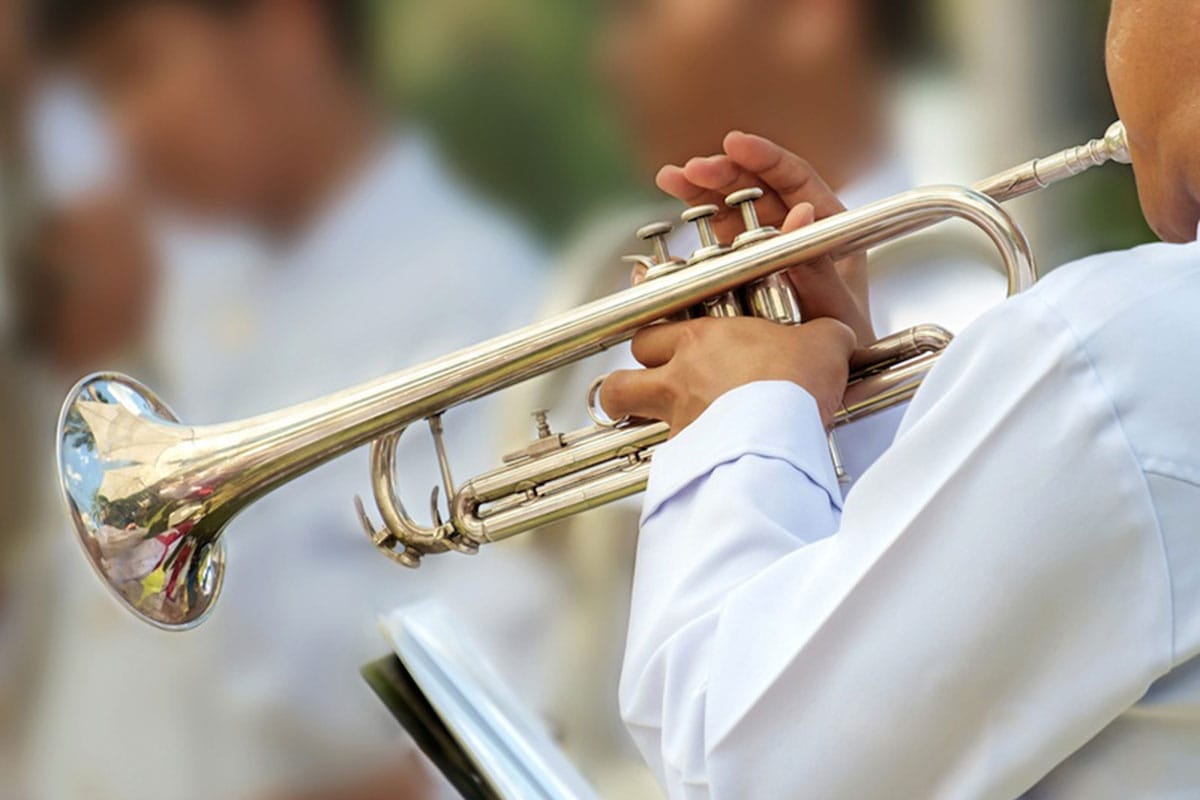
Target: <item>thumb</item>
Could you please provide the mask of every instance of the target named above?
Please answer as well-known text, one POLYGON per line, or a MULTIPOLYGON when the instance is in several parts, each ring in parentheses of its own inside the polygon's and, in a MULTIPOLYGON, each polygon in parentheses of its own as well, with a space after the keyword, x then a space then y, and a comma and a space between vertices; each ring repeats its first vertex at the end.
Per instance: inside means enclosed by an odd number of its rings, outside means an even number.
POLYGON ((612 373, 605 378, 600 390, 599 401, 604 413, 614 420, 629 418, 669 420, 671 410, 671 388, 666 382, 664 368, 623 370, 612 373))
POLYGON ((807 202, 796 204, 789 212, 782 226, 782 232, 787 233, 809 226, 815 222, 816 214, 814 205, 807 202))

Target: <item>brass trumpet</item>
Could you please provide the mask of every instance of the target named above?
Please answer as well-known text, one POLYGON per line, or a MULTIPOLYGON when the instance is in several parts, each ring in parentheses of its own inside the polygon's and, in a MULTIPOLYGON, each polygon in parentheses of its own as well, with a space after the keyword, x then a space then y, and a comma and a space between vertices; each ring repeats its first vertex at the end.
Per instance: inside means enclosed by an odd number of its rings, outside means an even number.
MULTIPOLYGON (((75 386, 64 404, 57 435, 59 480, 74 528, 93 567, 122 603, 145 622, 173 631, 202 623, 219 595, 226 567, 221 535, 237 513, 277 487, 322 464, 370 442, 374 494, 385 524, 376 531, 359 502, 359 513, 375 545, 398 562, 414 568, 424 555, 449 551, 473 553, 478 547, 643 491, 654 450, 669 434, 663 423, 605 420, 597 413, 595 427, 558 435, 544 425, 537 440, 496 470, 456 485, 442 440, 442 415, 446 410, 551 371, 625 341, 643 326, 668 318, 701 314, 724 316, 748 312, 784 323, 797 323, 799 305, 784 269, 823 256, 846 257, 951 218, 966 220, 985 233, 1000 253, 1012 295, 1031 286, 1038 276, 1026 237, 999 204, 1112 161, 1129 163, 1123 127, 1116 122, 1104 138, 1006 171, 973 187, 944 186, 916 189, 784 235, 759 223, 752 204, 762 194, 751 189, 728 198, 742 212, 747 230, 730 246, 717 241, 708 220, 716 207, 691 208, 683 217, 699 226, 703 246, 688 261, 670 256, 664 240, 670 225, 650 225, 640 233, 654 245, 654 255, 637 257, 650 271, 645 283, 463 351, 321 399, 250 420, 205 427, 184 425, 150 389, 118 373, 92 375, 75 386), (406 513, 394 482, 395 445, 406 426, 427 419, 437 448, 448 506, 445 519, 434 501, 434 524, 422 527, 406 513)), ((880 340, 852 377, 839 425, 909 400, 952 337, 937 326, 921 326, 880 340)))

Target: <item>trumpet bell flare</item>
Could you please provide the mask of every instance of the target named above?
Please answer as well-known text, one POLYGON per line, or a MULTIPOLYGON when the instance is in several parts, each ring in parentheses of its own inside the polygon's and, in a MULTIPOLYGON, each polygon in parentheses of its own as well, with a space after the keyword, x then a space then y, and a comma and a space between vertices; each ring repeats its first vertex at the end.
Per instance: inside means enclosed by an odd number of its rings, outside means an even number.
MULTIPOLYGON (((57 429, 57 465, 61 492, 77 538, 90 564, 118 601, 142 621, 165 630, 187 630, 198 626, 210 613, 222 587, 225 569, 225 553, 220 543, 207 544, 192 535, 194 515, 161 516, 159 460, 165 443, 178 438, 178 417, 149 389, 129 377, 110 373, 90 376, 79 383, 66 398, 57 429)), ((194 502, 203 503, 201 489, 194 502)))

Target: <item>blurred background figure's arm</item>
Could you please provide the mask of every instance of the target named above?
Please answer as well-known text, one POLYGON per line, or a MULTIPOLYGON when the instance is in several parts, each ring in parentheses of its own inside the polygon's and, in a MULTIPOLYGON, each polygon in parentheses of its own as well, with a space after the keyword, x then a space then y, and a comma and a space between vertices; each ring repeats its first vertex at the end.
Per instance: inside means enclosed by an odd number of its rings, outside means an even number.
POLYGON ((109 364, 117 363, 143 345, 157 282, 155 264, 140 213, 134 203, 116 193, 82 198, 64 210, 50 210, 36 228, 19 272, 25 303, 21 328, 24 340, 68 380, 109 364))
POLYGON ((144 348, 158 287, 158 266, 150 237, 148 217, 139 199, 121 182, 116 155, 86 92, 61 75, 43 75, 28 101, 26 117, 27 146, 37 191, 37 212, 26 233, 22 264, 17 265, 16 278, 22 299, 21 333, 28 346, 68 381, 90 370, 127 361, 144 348))

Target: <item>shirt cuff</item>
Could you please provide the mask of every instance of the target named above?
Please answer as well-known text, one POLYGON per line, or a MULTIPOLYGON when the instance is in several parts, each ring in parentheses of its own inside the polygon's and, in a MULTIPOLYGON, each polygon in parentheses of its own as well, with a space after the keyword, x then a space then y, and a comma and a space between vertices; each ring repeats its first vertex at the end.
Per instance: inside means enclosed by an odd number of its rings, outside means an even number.
POLYGON ((836 508, 841 509, 842 497, 829 450, 828 439, 815 399, 797 384, 781 381, 751 383, 722 395, 691 425, 674 438, 655 449, 643 510, 643 521, 649 518, 664 504, 690 485, 722 465, 750 455, 786 461, 824 490, 836 508))

